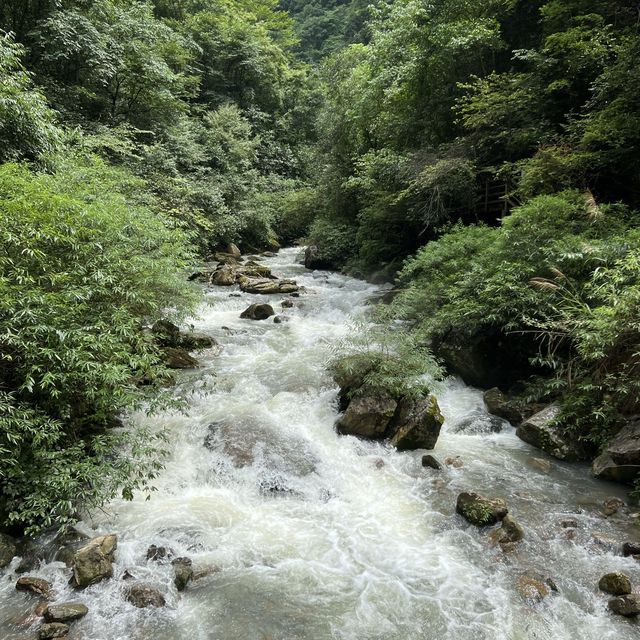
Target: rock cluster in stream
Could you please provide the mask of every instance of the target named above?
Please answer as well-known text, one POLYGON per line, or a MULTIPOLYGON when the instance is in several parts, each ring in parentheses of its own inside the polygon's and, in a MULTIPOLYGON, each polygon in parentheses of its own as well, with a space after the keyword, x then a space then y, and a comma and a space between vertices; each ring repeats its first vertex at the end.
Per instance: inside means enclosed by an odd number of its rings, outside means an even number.
MULTIPOLYGON (((546 406, 527 404, 519 400, 507 397, 499 388, 491 388, 484 393, 484 400, 489 412, 508 421, 517 428, 516 434, 524 441, 556 458, 566 461, 584 461, 593 457, 580 441, 555 422, 563 407, 557 402, 546 406)), ((592 472, 597 478, 624 483, 631 483, 637 478, 640 467, 640 419, 636 418, 627 421, 599 455, 592 462, 592 472)))
POLYGON ((352 435, 366 439, 379 440, 388 439, 397 450, 434 449, 444 420, 435 397, 431 395, 418 398, 394 395, 383 389, 371 387, 365 383, 366 370, 348 373, 335 373, 335 379, 340 388, 339 398, 340 408, 344 411, 336 423, 337 431, 343 435, 352 435))
MULTIPOLYGON (((15 589, 37 599, 37 604, 30 614, 15 623, 29 625, 41 621, 37 631, 37 640, 66 639, 71 631, 70 625, 88 615, 89 609, 84 603, 75 601, 59 602, 53 586, 48 580, 35 576, 26 575, 20 577, 15 584, 15 589)), ((68 564, 71 574, 70 585, 81 595, 85 588, 114 578, 114 558, 117 548, 117 535, 107 534, 91 539, 85 538, 83 543, 73 554, 68 564)), ((169 566, 176 591, 183 592, 194 579, 208 575, 212 571, 202 570, 196 575, 191 558, 185 557, 173 558, 173 551, 165 547, 153 545, 147 550, 146 561, 169 566)), ((137 608, 158 608, 166 605, 165 594, 155 585, 135 579, 131 572, 135 572, 135 568, 127 571, 120 577, 123 581, 122 598, 137 608)), ((14 549, 18 546, 11 537, 5 536, 2 542, 14 549)), ((76 538, 72 533, 56 537, 63 543, 67 537, 76 538)))

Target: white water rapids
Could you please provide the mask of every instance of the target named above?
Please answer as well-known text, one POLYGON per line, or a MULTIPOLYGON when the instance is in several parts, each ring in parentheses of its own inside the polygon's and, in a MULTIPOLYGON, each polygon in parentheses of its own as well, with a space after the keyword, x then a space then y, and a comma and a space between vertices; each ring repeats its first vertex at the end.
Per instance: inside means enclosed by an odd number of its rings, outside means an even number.
MULTIPOLYGON (((623 488, 591 479, 586 467, 551 461, 551 471, 540 470, 531 459, 545 456, 519 440, 507 424, 501 433, 477 433, 487 417, 480 392, 452 379, 438 394, 446 422, 435 452, 439 459, 460 456, 464 466, 437 471, 421 468, 422 452, 398 453, 387 445, 338 436, 334 430, 337 389, 325 369, 332 346, 353 330, 352 319, 367 313, 367 302, 380 288, 341 275, 307 271, 297 263, 297 250, 287 249, 264 261, 278 276, 293 277, 306 288, 291 309, 280 310, 281 296, 252 296, 227 288, 212 288, 195 328, 214 336, 224 348, 219 356, 203 354, 199 371, 183 375, 181 386, 192 390, 188 415, 170 412, 150 418, 133 417, 169 431, 172 453, 151 500, 116 501, 81 525, 87 534, 118 533, 114 578, 75 593, 67 584, 69 572, 62 562, 50 562, 29 573, 53 581, 57 601, 84 602, 90 614, 72 625, 69 640, 409 640, 630 639, 638 636, 639 624, 607 613, 607 597, 597 590, 600 575, 622 569, 640 584, 639 563, 615 554, 614 545, 634 536, 628 516, 601 517, 601 502, 609 496, 625 497, 623 488), (507 500, 511 514, 525 527, 526 539, 508 555, 490 544, 487 531, 474 528, 454 513, 457 493, 469 489, 507 500), (200 577, 179 594, 173 585, 171 565, 146 560, 147 548, 153 544, 170 548, 176 556, 190 556, 200 577), (168 604, 163 609, 135 609, 124 597, 124 571, 161 588, 168 604), (515 586, 525 570, 551 577, 559 589, 537 604, 524 599, 515 586), (240 320, 239 315, 251 302, 269 301, 286 322, 240 320), (578 521, 574 540, 560 523, 570 517, 578 521)), ((15 561, 0 578, 0 637, 9 640, 35 638, 38 625, 23 629, 3 621, 33 608, 33 598, 15 591, 15 561)))

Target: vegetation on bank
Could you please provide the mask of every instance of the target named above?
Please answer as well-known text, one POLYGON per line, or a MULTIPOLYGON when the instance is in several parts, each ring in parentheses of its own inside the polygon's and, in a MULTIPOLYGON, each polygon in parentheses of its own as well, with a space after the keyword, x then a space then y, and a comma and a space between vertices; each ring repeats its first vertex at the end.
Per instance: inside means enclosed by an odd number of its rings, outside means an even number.
MULTIPOLYGON (((183 0, 179 2, 124 0, 7 1, 0 4, 0 370, 0 527, 33 534, 44 527, 72 522, 82 507, 93 507, 119 493, 129 498, 135 489, 147 487, 161 466, 162 437, 131 428, 122 430, 117 416, 142 406, 153 408, 169 401, 159 390, 166 375, 157 346, 145 329, 160 317, 180 320, 194 310, 199 291, 186 284, 197 260, 232 241, 256 249, 277 247, 276 223, 307 197, 303 180, 313 135, 313 95, 305 67, 295 60, 290 50, 295 41, 290 18, 272 0, 183 0)), ((292 215, 281 223, 286 242, 305 233, 305 221, 292 215)))
POLYGON ((318 245, 317 259, 351 272, 398 279, 403 292, 391 307, 396 318, 406 321, 455 369, 466 368, 473 383, 498 385, 537 400, 563 399, 562 423, 596 452, 638 410, 639 336, 638 332, 640 165, 640 97, 637 61, 640 51, 636 2, 567 0, 515 1, 402 0, 379 4, 369 26, 369 43, 350 46, 325 61, 322 75, 328 89, 320 114, 317 199, 324 207, 311 228, 311 241, 318 245), (474 377, 473 352, 480 354, 491 365, 474 377))

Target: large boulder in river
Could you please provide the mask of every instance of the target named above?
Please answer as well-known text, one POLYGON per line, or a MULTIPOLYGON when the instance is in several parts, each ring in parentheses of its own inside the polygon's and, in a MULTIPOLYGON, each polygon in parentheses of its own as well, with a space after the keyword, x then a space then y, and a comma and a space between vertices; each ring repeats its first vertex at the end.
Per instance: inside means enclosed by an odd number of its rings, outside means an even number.
POLYGON ((344 435, 352 435, 372 439, 381 439, 386 436, 389 425, 395 414, 398 403, 390 394, 379 390, 374 392, 364 391, 350 401, 344 413, 338 420, 336 424, 338 432, 344 435))
POLYGON ((307 269, 314 270, 320 270, 333 268, 332 262, 322 257, 319 247, 315 245, 309 245, 305 251, 304 265, 307 269))
POLYGON ((515 401, 510 399, 496 386, 484 392, 483 396, 488 412, 493 415, 497 416, 506 420, 515 426, 519 425, 524 419, 522 407, 515 401))
POLYGON ((508 509, 505 501, 501 499, 491 499, 474 492, 463 492, 458 495, 456 507, 456 511, 472 524, 479 526, 493 525, 502 520, 508 514, 508 509))
POLYGON ((561 405, 554 403, 525 420, 518 428, 516 433, 519 438, 537 448, 542 450, 559 459, 569 461, 581 460, 585 458, 584 450, 576 438, 571 436, 555 423, 561 412, 561 405))
POLYGON ((109 578, 113 575, 113 568, 112 563, 115 551, 117 548, 117 536, 114 534, 109 534, 92 539, 89 543, 75 553, 73 563, 73 584, 78 588, 83 588, 109 578))
POLYGON ((233 265, 229 265, 223 264, 217 269, 213 273, 210 278, 210 283, 217 286, 232 286, 237 282, 238 275, 233 265))
POLYGON ((5 534, 0 534, 0 569, 8 565, 16 554, 17 548, 15 539, 5 534))
POLYGON ((271 305, 267 304, 251 304, 245 311, 241 313, 240 318, 244 319, 259 320, 264 320, 276 314, 275 313, 271 305))
POLYGON ((439 409, 435 396, 430 396, 416 400, 404 398, 400 401, 397 414, 393 422, 394 432, 390 443, 400 451, 422 449, 433 449, 437 442, 444 419, 439 409))
POLYGON ((632 483, 638 476, 640 472, 640 419, 627 423, 609 443, 603 453, 594 460, 592 470, 595 476, 602 479, 625 483, 632 483))
POLYGON ((240 289, 244 292, 254 294, 283 294, 292 293, 298 291, 299 287, 293 280, 262 278, 254 278, 245 276, 241 276, 239 281, 240 289))
POLYGON ((598 584, 600 590, 615 596, 630 594, 632 591, 632 584, 630 578, 625 574, 621 572, 612 572, 601 577, 598 584))

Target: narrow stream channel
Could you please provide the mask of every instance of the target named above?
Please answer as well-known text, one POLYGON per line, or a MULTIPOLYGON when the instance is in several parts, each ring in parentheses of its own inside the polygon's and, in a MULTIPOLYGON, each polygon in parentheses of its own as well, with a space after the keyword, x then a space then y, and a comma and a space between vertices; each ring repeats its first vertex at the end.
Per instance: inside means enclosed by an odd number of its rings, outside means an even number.
MULTIPOLYGON (((626 497, 621 487, 593 480, 585 467, 550 460, 550 467, 533 459, 545 456, 519 440, 507 422, 495 433, 479 392, 455 380, 446 381, 438 396, 446 422, 435 452, 440 459, 459 456, 463 465, 438 472, 421 466, 422 452, 399 453, 384 445, 335 434, 336 387, 324 369, 332 347, 353 329, 352 319, 367 313, 367 303, 380 288, 337 274, 306 271, 298 262, 298 250, 289 248, 264 262, 279 276, 292 277, 306 288, 292 308, 280 310, 280 296, 252 296, 227 288, 212 288, 196 328, 215 337, 224 348, 220 355, 204 353, 198 373, 186 373, 179 384, 192 391, 188 415, 170 412, 151 418, 133 417, 169 431, 172 454, 151 501, 115 502, 81 525, 87 533, 118 533, 115 576, 78 594, 67 585, 69 573, 62 562, 51 562, 30 573, 53 581, 58 601, 83 601, 90 614, 73 625, 69 640, 406 640, 637 639, 639 624, 610 615, 596 585, 601 574, 622 569, 638 581, 640 564, 615 554, 620 542, 637 537, 628 515, 601 516, 602 502, 610 496, 626 497), (487 531, 475 529, 455 514, 456 495, 467 488, 507 500, 511 513, 526 529, 526 539, 508 555, 490 544, 487 531), (201 576, 179 595, 172 584, 171 565, 146 560, 147 548, 153 544, 170 548, 176 556, 188 556, 201 576), (123 598, 124 572, 157 585, 167 596, 166 608, 137 610, 123 598), (552 579, 558 589, 540 602, 525 599, 518 587, 524 574, 552 579), (269 301, 285 322, 240 320, 239 315, 251 302, 269 301)), ((12 640, 35 638, 35 628, 22 629, 2 621, 27 611, 34 603, 14 589, 16 559, 0 579, 0 637, 12 640)))

